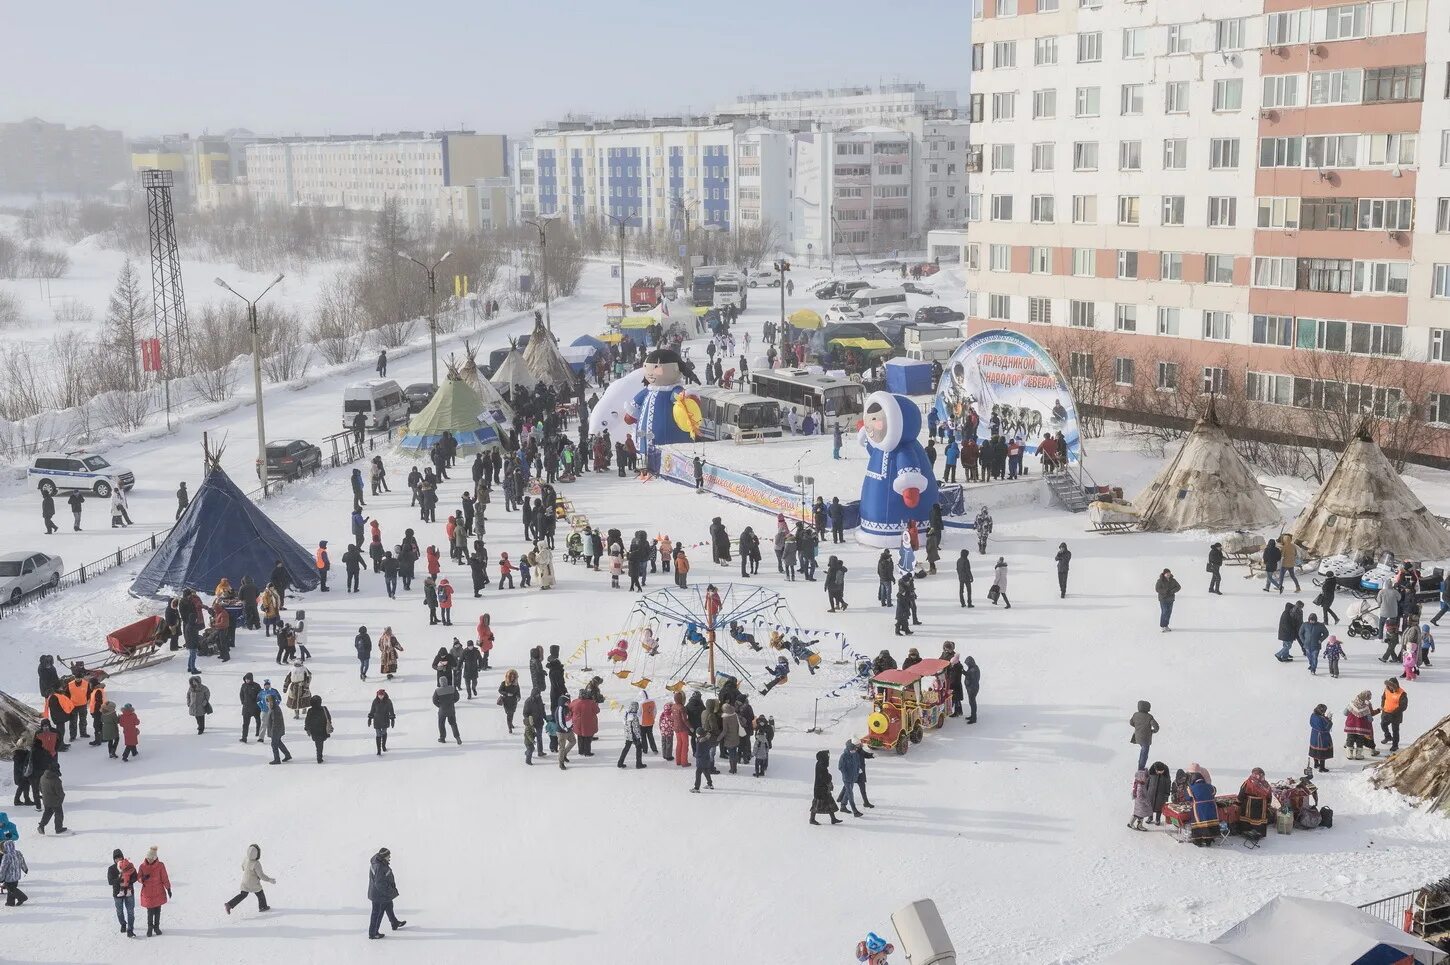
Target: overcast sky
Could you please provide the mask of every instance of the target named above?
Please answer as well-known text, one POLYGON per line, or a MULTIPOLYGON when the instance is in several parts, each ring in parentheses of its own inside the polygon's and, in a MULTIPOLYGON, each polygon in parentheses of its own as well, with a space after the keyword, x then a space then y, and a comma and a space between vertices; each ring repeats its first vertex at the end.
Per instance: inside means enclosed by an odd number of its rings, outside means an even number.
POLYGON ((0 1, 0 122, 34 116, 70 125, 99 124, 135 135, 248 128, 263 134, 376 132, 463 126, 517 135, 572 111, 596 113, 703 111, 740 93, 911 80, 960 91, 968 84, 970 4, 964 0, 916 0, 895 4, 869 0, 731 0, 531 0, 431 0, 241 0, 237 2, 74 0, 63 2, 0 1))

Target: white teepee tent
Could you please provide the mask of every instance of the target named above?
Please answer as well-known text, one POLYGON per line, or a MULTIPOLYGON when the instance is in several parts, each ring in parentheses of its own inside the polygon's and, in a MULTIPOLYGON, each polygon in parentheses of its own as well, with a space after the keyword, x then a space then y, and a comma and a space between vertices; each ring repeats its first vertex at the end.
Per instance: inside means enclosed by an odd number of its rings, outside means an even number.
POLYGON ((516 388, 521 387, 532 390, 538 381, 524 361, 522 354, 517 348, 512 348, 489 380, 494 389, 502 393, 512 393, 516 388))
POLYGON ((1259 484, 1253 473, 1236 450, 1217 418, 1214 403, 1210 401, 1208 409, 1174 457, 1133 501, 1145 530, 1175 532, 1200 529, 1216 531, 1259 528, 1279 523, 1282 515, 1259 484))
POLYGON ((523 354, 523 360, 536 380, 558 389, 567 389, 573 385, 574 377, 552 334, 545 328, 541 317, 536 315, 535 326, 523 354))
POLYGON ((1384 552, 1416 561, 1438 560, 1450 557, 1450 532, 1415 496, 1371 437, 1364 426, 1346 448, 1327 480, 1293 525, 1295 538, 1307 547, 1312 556, 1371 553, 1377 557, 1384 552))

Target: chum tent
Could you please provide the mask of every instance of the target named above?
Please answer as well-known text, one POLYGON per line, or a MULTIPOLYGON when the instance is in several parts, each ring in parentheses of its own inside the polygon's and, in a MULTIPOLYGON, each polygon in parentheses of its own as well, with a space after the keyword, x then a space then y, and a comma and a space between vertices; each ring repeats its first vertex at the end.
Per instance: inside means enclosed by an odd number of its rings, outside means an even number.
POLYGON ((1450 812, 1450 716, 1446 716, 1405 748, 1376 765, 1370 779, 1375 786, 1392 789, 1404 795, 1429 802, 1432 811, 1450 812))
POLYGON ((28 748, 29 741, 38 729, 41 717, 38 712, 21 701, 0 690, 0 758, 8 759, 13 757, 14 750, 23 743, 28 748))
POLYGON ((205 480, 193 496, 189 506, 130 587, 131 594, 142 597, 158 597, 172 589, 189 588, 210 594, 223 577, 236 588, 244 577, 249 576, 258 587, 266 585, 277 562, 281 560, 295 589, 307 591, 319 585, 313 556, 277 525, 237 487, 225 472, 209 457, 211 464, 205 480))
POLYGON ((488 414, 484 421, 493 423, 497 427, 510 425, 513 417, 511 408, 499 392, 481 373, 476 360, 478 349, 465 340, 465 358, 462 363, 455 363, 450 357, 448 368, 450 377, 456 375, 477 394, 482 404, 481 411, 488 414))
POLYGON ((456 441, 459 453, 472 453, 499 442, 498 426, 504 415, 499 409, 487 410, 485 401, 451 366, 448 375, 426 407, 412 417, 397 449, 407 452, 428 452, 442 437, 445 431, 450 432, 456 441))
POLYGON ((1170 532, 1193 530, 1248 530, 1281 523, 1282 514, 1264 491, 1218 421, 1213 400, 1173 459, 1166 464, 1132 502, 1144 530, 1170 532))
POLYGON ((1438 965, 1447 959, 1447 953, 1381 919, 1346 904, 1280 895, 1213 941, 1213 945, 1255 963, 1312 962, 1318 965, 1396 965, 1409 959, 1417 965, 1438 965))
POLYGON ((573 386, 574 380, 572 371, 562 355, 552 334, 545 329, 542 317, 536 315, 535 326, 523 354, 523 361, 533 376, 535 382, 542 382, 557 389, 567 389, 573 386))
POLYGON ((489 380, 491 385, 501 393, 511 394, 518 386, 532 390, 537 381, 524 361, 522 353, 516 348, 512 348, 489 380))
POLYGON ((1311 557, 1392 553, 1396 559, 1437 560, 1450 557, 1450 532, 1416 497, 1369 434, 1366 425, 1361 427, 1312 501, 1305 508, 1292 527, 1296 540, 1306 546, 1311 557))

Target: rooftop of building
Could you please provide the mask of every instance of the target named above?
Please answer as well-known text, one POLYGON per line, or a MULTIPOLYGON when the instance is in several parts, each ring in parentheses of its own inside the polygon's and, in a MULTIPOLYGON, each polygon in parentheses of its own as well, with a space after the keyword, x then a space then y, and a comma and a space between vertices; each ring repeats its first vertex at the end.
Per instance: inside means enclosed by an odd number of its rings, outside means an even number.
POLYGON ((873 86, 846 86, 830 88, 751 93, 735 96, 734 103, 741 104, 764 102, 909 94, 929 94, 933 96, 954 93, 947 90, 928 90, 927 85, 920 82, 900 82, 873 86))
POLYGON ((256 138, 256 144, 266 144, 345 143, 360 142, 382 143, 408 141, 437 141, 446 136, 478 136, 479 132, 469 129, 430 131, 403 131, 374 134, 362 134, 358 133, 323 135, 298 135, 256 138))

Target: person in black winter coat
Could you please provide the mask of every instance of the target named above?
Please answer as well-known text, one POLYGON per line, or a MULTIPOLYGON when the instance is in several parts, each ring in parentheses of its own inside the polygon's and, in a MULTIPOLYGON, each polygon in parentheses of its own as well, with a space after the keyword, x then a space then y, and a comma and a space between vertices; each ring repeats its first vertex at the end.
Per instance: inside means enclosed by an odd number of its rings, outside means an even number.
POLYGON ((59 527, 54 524, 53 519, 55 512, 55 501, 53 495, 49 493, 42 493, 42 516, 45 528, 46 536, 58 531, 59 527))
POLYGON ((829 612, 845 611, 849 607, 844 598, 845 576, 848 568, 834 555, 829 557, 824 583, 830 605, 829 612))
POLYGON ((701 729, 701 723, 705 709, 705 704, 699 691, 694 691, 685 705, 685 716, 689 726, 690 741, 692 752, 697 742, 697 735, 701 729))
POLYGON ((961 607, 971 608, 975 606, 972 601, 972 585, 974 581, 968 549, 962 549, 959 556, 956 566, 959 584, 959 603, 961 607))
POLYGON ((1162 824, 1161 810, 1168 801, 1172 787, 1173 779, 1166 764, 1160 761, 1154 761, 1148 769, 1148 779, 1146 789, 1152 814, 1151 823, 1162 824))
POLYGON ((332 727, 330 713, 323 705, 321 696, 313 695, 310 700, 310 704, 304 718, 304 731, 313 741, 315 746, 317 763, 323 763, 323 744, 330 736, 332 727))
POLYGON ((883 607, 892 607, 892 591, 895 581, 895 564, 889 550, 883 549, 877 560, 876 569, 878 577, 878 602, 883 607))
POLYGON ((437 710, 439 735, 438 743, 446 743, 445 732, 445 725, 450 727, 456 743, 461 745, 456 716, 456 706, 459 696, 457 689, 452 683, 451 677, 445 678, 440 674, 438 684, 432 696, 432 702, 437 710))
POLYGON ((1329 575, 1324 581, 1319 594, 1315 598, 1313 603, 1321 608, 1322 613, 1321 622, 1328 626, 1331 616, 1336 624, 1341 620, 1332 608, 1337 592, 1337 578, 1329 575))
POLYGON ((1221 586, 1221 569, 1225 560, 1221 542, 1216 542, 1211 545, 1207 562, 1206 569, 1210 576, 1208 593, 1222 595, 1221 586))
POLYGON ((393 703, 385 689, 378 689, 370 708, 366 722, 375 730, 375 740, 376 754, 380 756, 387 751, 387 740, 388 730, 395 725, 396 719, 393 703))
POLYGON ((857 740, 852 740, 850 752, 856 757, 856 786, 859 791, 862 806, 866 808, 873 808, 874 806, 867 797, 866 760, 876 756, 871 752, 866 750, 863 744, 857 740))
POLYGON ((386 937, 380 930, 382 919, 386 915, 394 931, 406 926, 406 920, 399 920, 394 913, 393 903, 399 893, 390 864, 390 850, 382 847, 370 860, 368 887, 368 898, 372 905, 368 937, 373 940, 386 937))
POLYGON ((366 680, 373 646, 373 642, 368 631, 365 626, 360 626, 355 637, 355 650, 360 667, 360 680, 366 680))
POLYGON ((475 645, 474 640, 468 640, 462 653, 461 661, 462 681, 465 687, 466 699, 472 699, 477 696, 477 683, 482 663, 482 655, 475 645))
MULTIPOLYGON (((522 716, 531 723, 533 729, 535 745, 534 753, 541 757, 546 757, 543 746, 543 737, 546 727, 546 713, 542 688, 534 686, 529 697, 524 700, 522 707, 522 716)), ((557 738, 553 739, 557 745, 557 738)))
POLYGON ((976 699, 980 686, 981 672, 973 657, 967 656, 963 661, 965 665, 963 676, 963 681, 969 705, 969 715, 965 723, 974 724, 977 718, 977 704, 976 699))
POLYGON ((549 682, 549 691, 551 706, 567 689, 564 676, 564 668, 559 656, 559 645, 549 645, 549 656, 545 664, 549 682))
POLYGON ((809 823, 813 825, 819 824, 815 817, 819 814, 828 814, 833 825, 843 823, 836 816, 837 807, 833 792, 833 784, 830 771, 829 752, 824 750, 817 752, 809 823))
POLYGON ((17 744, 13 750, 12 766, 13 780, 16 788, 12 802, 14 806, 31 805, 40 807, 32 794, 32 776, 31 769, 32 753, 30 747, 17 744))
POLYGON ((1283 591, 1282 581, 1276 582, 1275 578, 1280 566, 1280 562, 1282 558, 1282 551, 1277 543, 1272 539, 1268 539, 1262 553, 1261 558, 1266 576, 1266 582, 1263 588, 1264 592, 1269 592, 1276 584, 1281 595, 1283 591))
POLYGON ((48 654, 40 656, 37 671, 39 692, 42 698, 47 698, 53 693, 60 688, 60 676, 54 664, 54 657, 48 654))
POLYGON ((1060 591, 1060 598, 1065 598, 1066 594, 1069 569, 1072 554, 1065 542, 1059 544, 1059 548, 1055 556, 1057 574, 1060 591))
POLYGON ((259 702, 262 687, 255 682, 251 673, 245 673, 239 692, 243 726, 243 732, 239 742, 247 743, 250 726, 255 723, 258 743, 262 742, 261 710, 259 702))
POLYGON ((730 539, 720 517, 714 517, 709 528, 711 540, 713 562, 727 565, 731 562, 730 539))

